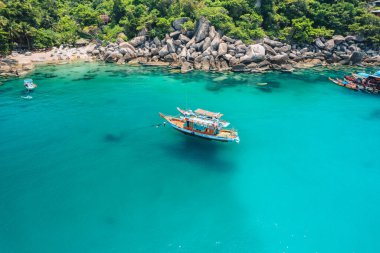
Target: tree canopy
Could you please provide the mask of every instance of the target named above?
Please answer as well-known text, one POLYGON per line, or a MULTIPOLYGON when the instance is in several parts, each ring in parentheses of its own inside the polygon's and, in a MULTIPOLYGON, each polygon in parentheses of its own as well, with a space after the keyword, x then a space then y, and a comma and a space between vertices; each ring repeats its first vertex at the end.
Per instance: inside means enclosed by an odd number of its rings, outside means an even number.
POLYGON ((293 42, 312 42, 315 38, 320 36, 329 37, 335 34, 356 34, 364 36, 369 43, 380 44, 380 18, 369 13, 366 1, 354 0, 244 0, 93 0, 6 0, 0 2, 0 51, 7 52, 15 48, 36 49, 49 47, 61 44, 72 44, 80 37, 97 39, 105 41, 113 41, 121 36, 125 39, 130 39, 142 31, 146 31, 147 36, 153 37, 157 36, 161 38, 172 29, 171 25, 174 20, 184 16, 189 20, 181 26, 189 31, 194 28, 196 20, 201 16, 205 16, 216 28, 226 35, 239 38, 246 42, 269 35, 293 42))

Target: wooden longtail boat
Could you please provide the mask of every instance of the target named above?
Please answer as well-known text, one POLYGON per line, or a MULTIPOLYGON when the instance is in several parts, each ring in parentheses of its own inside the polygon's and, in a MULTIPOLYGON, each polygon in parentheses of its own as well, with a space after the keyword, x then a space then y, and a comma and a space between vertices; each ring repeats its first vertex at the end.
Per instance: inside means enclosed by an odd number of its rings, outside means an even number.
POLYGON ((338 85, 341 86, 345 87, 349 89, 356 90, 357 92, 358 88, 358 85, 352 82, 347 81, 338 79, 329 78, 329 80, 338 85))
POLYGON ((210 140, 225 142, 235 142, 239 143, 240 141, 237 131, 230 129, 223 129, 222 130, 223 126, 220 121, 221 114, 218 114, 202 110, 202 112, 207 112, 210 117, 211 118, 199 117, 196 115, 186 115, 178 117, 174 117, 160 113, 158 114, 163 118, 175 129, 185 134, 191 135, 203 138, 210 140), (213 115, 220 115, 219 118, 211 117, 213 115))

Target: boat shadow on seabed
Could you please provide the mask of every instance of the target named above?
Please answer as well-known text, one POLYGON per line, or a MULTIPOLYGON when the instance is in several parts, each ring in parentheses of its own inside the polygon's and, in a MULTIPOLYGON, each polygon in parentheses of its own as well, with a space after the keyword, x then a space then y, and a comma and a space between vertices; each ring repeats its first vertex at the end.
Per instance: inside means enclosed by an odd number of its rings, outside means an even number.
POLYGON ((178 134, 176 143, 170 143, 162 144, 162 148, 167 151, 169 156, 175 156, 178 160, 194 163, 198 163, 200 167, 204 167, 209 170, 221 172, 227 172, 231 171, 235 169, 235 165, 233 160, 232 160, 234 156, 231 154, 233 150, 230 150, 238 147, 238 145, 230 145, 223 143, 207 140, 192 136, 188 136, 178 133, 172 133, 174 134, 178 134), (222 155, 225 153, 229 153, 231 155, 222 155))

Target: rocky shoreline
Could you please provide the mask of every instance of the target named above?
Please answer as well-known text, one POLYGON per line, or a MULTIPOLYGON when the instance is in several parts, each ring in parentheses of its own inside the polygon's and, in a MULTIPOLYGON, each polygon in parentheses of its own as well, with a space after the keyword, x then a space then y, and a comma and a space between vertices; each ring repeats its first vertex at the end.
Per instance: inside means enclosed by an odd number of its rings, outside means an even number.
POLYGON ((307 45, 290 45, 274 39, 265 38, 249 45, 245 44, 241 41, 223 35, 214 28, 209 21, 202 17, 197 23, 195 31, 186 31, 181 28, 181 24, 187 21, 186 18, 178 19, 173 22, 173 31, 162 40, 155 38, 149 41, 143 33, 127 42, 118 38, 116 43, 109 43, 105 46, 93 44, 78 48, 63 47, 55 48, 47 52, 39 53, 13 54, 0 60, 0 76, 21 76, 32 70, 36 64, 61 64, 80 60, 89 61, 99 60, 112 63, 123 64, 140 64, 148 66, 167 66, 180 69, 182 73, 194 70, 248 72, 260 73, 273 70, 291 72, 296 69, 311 68, 317 66, 336 66, 351 65, 374 66, 380 65, 380 50, 370 48, 364 44, 363 39, 357 36, 344 36, 337 35, 328 40, 321 38, 316 39, 315 43, 307 45))

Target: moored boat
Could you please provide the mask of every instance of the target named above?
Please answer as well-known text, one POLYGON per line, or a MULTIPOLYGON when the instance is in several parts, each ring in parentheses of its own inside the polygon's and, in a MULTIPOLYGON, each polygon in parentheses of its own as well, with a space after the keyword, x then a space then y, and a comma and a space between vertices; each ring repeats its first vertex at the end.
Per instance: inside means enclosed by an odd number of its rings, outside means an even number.
POLYGON ((340 86, 342 86, 350 89, 357 90, 369 93, 375 94, 379 94, 380 92, 380 71, 378 71, 373 74, 361 73, 352 73, 352 75, 346 75, 343 80, 339 79, 335 79, 329 78, 329 80, 340 86))
POLYGON ((189 117, 197 117, 201 118, 218 120, 218 123, 221 124, 222 127, 227 127, 231 124, 229 122, 219 119, 224 115, 220 113, 218 113, 210 112, 202 109, 198 109, 193 112, 192 110, 184 110, 178 107, 177 106, 177 110, 183 115, 189 117))
POLYGON ((196 114, 197 113, 192 114, 188 111, 183 111, 183 116, 177 117, 166 115, 159 113, 159 115, 163 118, 175 129, 185 134, 191 135, 211 140, 219 141, 224 142, 235 142, 239 143, 240 139, 238 135, 238 132, 232 129, 222 129, 225 127, 220 122, 220 118, 223 114, 213 113, 208 111, 197 109, 198 113, 201 112, 210 116, 209 118, 196 114), (220 115, 219 118, 215 117, 210 117, 213 115, 220 115))

